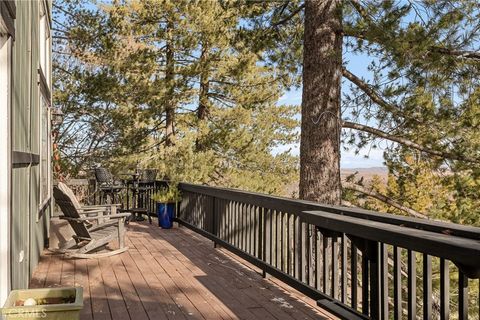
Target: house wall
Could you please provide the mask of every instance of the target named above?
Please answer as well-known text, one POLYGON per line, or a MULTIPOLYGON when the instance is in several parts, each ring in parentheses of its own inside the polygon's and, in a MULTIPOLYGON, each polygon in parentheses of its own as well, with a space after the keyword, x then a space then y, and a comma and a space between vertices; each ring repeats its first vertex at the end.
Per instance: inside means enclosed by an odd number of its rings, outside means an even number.
POLYGON ((0 34, 0 153, 4 155, 0 159, 0 306, 6 298, 10 287, 10 256, 9 252, 10 244, 10 227, 11 175, 11 150, 10 129, 10 109, 11 95, 10 91, 11 59, 11 39, 6 33, 0 34))
MULTIPOLYGON (((50 198, 51 190, 47 197, 41 195, 41 186, 43 181, 47 186, 46 191, 51 189, 51 168, 42 169, 41 160, 46 158, 50 167, 50 146, 45 153, 41 141, 41 134, 47 132, 50 145, 50 116, 46 122, 41 116, 50 113, 50 107, 51 95, 40 89, 42 83, 40 74, 50 78, 51 70, 40 70, 40 41, 49 41, 42 38, 40 30, 40 11, 43 5, 46 10, 48 19, 50 19, 50 5, 43 0, 35 1, 28 1, 16 0, 15 5, 16 9, 14 42, 12 40, 10 92, 11 98, 8 142, 10 146, 11 158, 11 168, 8 176, 1 176, 0 180, 10 179, 8 212, 7 216, 10 228, 9 234, 0 233, 1 243, 8 243, 7 248, 9 252, 3 254, 4 258, 0 260, 3 268, 5 261, 9 260, 7 282, 0 282, 0 292, 14 289, 27 287, 34 269, 38 263, 40 255, 48 239, 48 230, 51 202, 50 198), (42 103, 42 95, 48 103, 42 103)), ((2 297, 0 295, 0 305, 3 304, 2 297)))

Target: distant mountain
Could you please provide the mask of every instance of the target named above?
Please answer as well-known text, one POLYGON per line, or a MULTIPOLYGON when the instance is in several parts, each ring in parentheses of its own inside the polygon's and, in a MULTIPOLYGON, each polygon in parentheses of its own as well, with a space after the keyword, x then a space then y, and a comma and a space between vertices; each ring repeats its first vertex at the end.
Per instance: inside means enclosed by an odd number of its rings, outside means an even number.
MULTIPOLYGON (((363 177, 365 182, 370 182, 375 175, 379 176, 384 183, 388 182, 387 181, 388 173, 388 169, 385 167, 372 167, 368 168, 341 168, 341 179, 344 180, 348 176, 357 172, 356 179, 357 180, 363 177)), ((293 182, 286 187, 283 195, 289 197, 298 197, 298 181, 293 182)))
POLYGON ((370 168, 347 168, 341 169, 341 176, 342 180, 346 178, 348 176, 352 174, 357 173, 356 176, 358 178, 363 177, 365 181, 369 181, 376 175, 380 177, 382 181, 386 182, 387 181, 388 171, 387 167, 372 167, 370 168))

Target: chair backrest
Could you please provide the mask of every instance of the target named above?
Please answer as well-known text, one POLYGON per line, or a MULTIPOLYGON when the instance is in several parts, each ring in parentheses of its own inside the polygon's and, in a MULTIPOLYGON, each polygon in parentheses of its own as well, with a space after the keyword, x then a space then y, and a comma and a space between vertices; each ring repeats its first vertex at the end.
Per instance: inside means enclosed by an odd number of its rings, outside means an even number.
POLYGON ((99 168, 95 168, 95 176, 96 180, 99 184, 108 185, 112 185, 114 181, 113 175, 107 169, 102 167, 97 167, 99 168))
MULTIPOLYGON (((59 182, 58 185, 54 186, 54 194, 55 202, 60 208, 65 217, 74 218, 80 218, 81 216, 78 210, 81 207, 73 192, 68 186, 61 182, 59 182)), ((77 236, 85 238, 90 238, 90 235, 84 223, 79 223, 74 221, 68 220, 69 223, 72 228, 77 236)))
POLYGON ((157 174, 157 169, 145 169, 141 171, 140 181, 143 182, 154 182, 156 178, 157 174))

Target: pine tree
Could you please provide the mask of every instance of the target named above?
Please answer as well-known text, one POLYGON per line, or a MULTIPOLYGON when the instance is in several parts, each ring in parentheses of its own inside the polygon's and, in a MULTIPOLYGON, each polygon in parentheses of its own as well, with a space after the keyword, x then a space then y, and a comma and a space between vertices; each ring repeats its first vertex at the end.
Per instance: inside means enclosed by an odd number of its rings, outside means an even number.
MULTIPOLYGON (((298 110, 295 106, 277 106, 276 102, 281 94, 282 78, 277 76, 275 67, 260 63, 257 54, 249 49, 239 31, 240 20, 251 12, 249 6, 208 1, 193 2, 149 1, 135 1, 126 3, 104 4, 95 9, 75 8, 73 18, 65 21, 66 47, 76 64, 72 71, 66 63, 61 68, 75 76, 67 79, 68 87, 63 96, 83 102, 67 110, 68 116, 75 118, 86 109, 90 109, 103 118, 103 125, 110 130, 111 140, 103 141, 104 149, 97 149, 96 159, 106 163, 114 162, 119 169, 139 162, 143 166, 160 167, 162 176, 196 182, 220 183, 230 186, 281 194, 283 186, 295 178, 297 158, 286 153, 272 154, 275 147, 297 141, 295 130, 297 123, 293 118, 298 110), (263 186, 260 181, 271 181, 263 186)), ((77 142, 75 138, 63 141, 63 149, 67 149, 77 142)), ((90 125, 97 120, 88 113, 86 121, 90 125)), ((58 100, 59 104, 66 105, 66 100, 58 100)))
MULTIPOLYGON (((479 112, 478 78, 480 59, 478 49, 480 9, 476 0, 453 2, 445 0, 413 2, 344 0, 341 7, 343 14, 342 20, 343 50, 351 55, 359 55, 370 61, 368 68, 371 75, 368 80, 357 75, 349 69, 348 60, 341 68, 344 84, 349 87, 343 94, 341 104, 342 142, 343 148, 354 148, 360 151, 364 146, 377 147, 380 141, 389 141, 385 151, 387 161, 392 177, 398 177, 397 168, 406 164, 400 154, 417 151, 433 175, 447 168, 449 173, 438 179, 449 192, 450 201, 455 201, 464 213, 469 209, 477 213, 478 199, 474 194, 479 192, 477 165, 480 160, 478 126, 479 112)), ((302 33, 301 27, 308 29, 309 19, 305 17, 312 2, 320 8, 320 2, 310 1, 305 2, 295 1, 288 4, 272 4, 263 7, 263 12, 257 12, 255 19, 256 36, 261 39, 256 46, 266 45, 264 60, 280 64, 287 70, 297 70, 302 67, 300 58, 286 55, 280 60, 275 46, 292 53, 300 52, 311 45, 307 41, 324 41, 318 32, 318 40, 305 38, 304 46, 297 41, 291 41, 293 32, 302 33)), ((396 205, 395 213, 401 207, 407 210, 408 204, 404 198, 386 190, 386 194, 368 192, 368 196, 375 196, 396 205)), ((305 90, 315 93, 317 88, 304 88, 303 106, 308 105, 313 99, 305 90)), ((336 74, 325 72, 325 83, 336 83, 336 74)), ((329 23, 325 18, 315 27, 320 30, 329 23)), ((355 186, 356 193, 369 191, 359 186, 355 186)), ((318 128, 328 124, 329 119, 323 119, 318 128)), ((428 196, 432 201, 436 195, 433 190, 428 196)), ((336 180, 337 172, 331 172, 331 178, 336 180)), ((317 65, 321 65, 322 61, 317 53, 317 65)), ((416 212, 422 215, 434 214, 429 212, 416 212)), ((305 137, 314 139, 316 135, 305 135, 305 137)), ((416 177, 409 175, 412 184, 416 177)), ((402 210, 409 214, 417 211, 402 210)), ((344 183, 344 188, 353 186, 344 183)))

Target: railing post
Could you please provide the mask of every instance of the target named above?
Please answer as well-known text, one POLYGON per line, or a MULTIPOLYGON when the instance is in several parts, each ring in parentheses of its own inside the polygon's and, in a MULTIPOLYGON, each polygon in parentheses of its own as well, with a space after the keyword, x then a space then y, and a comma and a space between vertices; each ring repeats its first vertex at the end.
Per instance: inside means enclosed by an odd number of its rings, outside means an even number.
POLYGON ((381 252, 380 247, 380 243, 353 236, 349 236, 352 242, 362 253, 362 313, 370 316, 371 319, 380 319, 381 311, 380 304, 381 306, 381 283, 380 279, 381 271, 380 256, 381 252))

